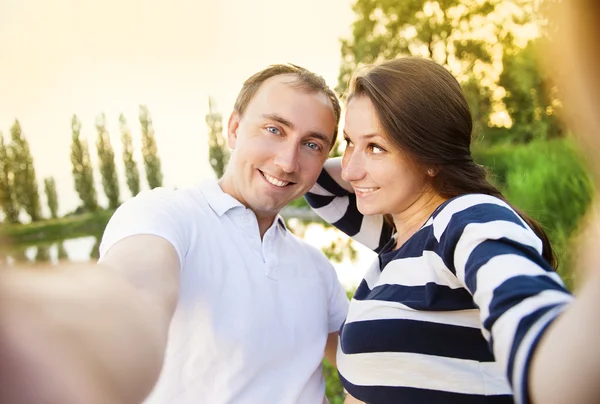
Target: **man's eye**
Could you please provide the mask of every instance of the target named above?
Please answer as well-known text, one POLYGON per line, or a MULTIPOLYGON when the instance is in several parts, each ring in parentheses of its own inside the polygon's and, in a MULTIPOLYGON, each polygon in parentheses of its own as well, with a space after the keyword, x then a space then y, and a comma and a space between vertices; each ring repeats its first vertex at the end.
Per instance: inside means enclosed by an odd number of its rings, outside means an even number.
POLYGON ((321 148, 320 145, 314 142, 307 142, 306 145, 307 146, 313 150, 318 151, 320 151, 321 148))
POLYGON ((276 135, 280 135, 281 133, 278 128, 270 126, 266 129, 271 133, 276 135))

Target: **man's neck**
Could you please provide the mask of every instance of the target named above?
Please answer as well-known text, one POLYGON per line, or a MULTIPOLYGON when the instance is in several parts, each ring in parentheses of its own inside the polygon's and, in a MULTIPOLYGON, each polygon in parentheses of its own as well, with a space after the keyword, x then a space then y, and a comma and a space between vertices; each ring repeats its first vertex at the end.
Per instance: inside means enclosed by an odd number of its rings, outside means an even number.
POLYGON ((254 212, 256 216, 258 224, 260 236, 262 241, 264 235, 268 229, 272 226, 276 216, 275 214, 259 214, 256 212, 254 212))
POLYGON ((235 192, 234 193, 235 188, 231 182, 226 172, 224 176, 218 181, 218 183, 222 191, 228 194, 243 204, 248 208, 252 210, 256 217, 259 229, 260 237, 262 241, 265 232, 270 228, 274 221, 277 214, 272 212, 265 213, 261 213, 254 210, 250 208, 239 198, 235 192))

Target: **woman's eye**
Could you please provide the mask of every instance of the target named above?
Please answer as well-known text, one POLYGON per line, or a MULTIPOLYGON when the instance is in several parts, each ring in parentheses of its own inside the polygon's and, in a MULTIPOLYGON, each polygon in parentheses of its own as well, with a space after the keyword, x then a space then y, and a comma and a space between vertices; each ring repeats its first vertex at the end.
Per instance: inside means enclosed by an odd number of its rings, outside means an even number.
POLYGON ((281 133, 278 128, 270 126, 266 129, 271 133, 276 135, 280 135, 281 133))
POLYGON ((344 138, 344 140, 346 143, 346 145, 347 147, 352 145, 352 141, 348 138, 344 138))
POLYGON ((377 145, 373 144, 372 143, 369 147, 372 153, 377 154, 384 153, 385 151, 386 150, 377 145))

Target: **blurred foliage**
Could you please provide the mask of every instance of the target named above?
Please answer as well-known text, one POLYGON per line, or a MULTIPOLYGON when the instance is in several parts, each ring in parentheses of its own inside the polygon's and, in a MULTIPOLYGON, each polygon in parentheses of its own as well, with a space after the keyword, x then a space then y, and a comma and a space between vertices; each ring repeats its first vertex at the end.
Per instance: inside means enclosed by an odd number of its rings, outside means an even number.
POLYGON ((19 222, 19 212, 20 210, 17 203, 14 185, 14 178, 12 170, 12 160, 5 143, 2 133, 0 131, 0 205, 6 221, 13 224, 19 222))
POLYGON ((222 114, 218 111, 215 100, 210 96, 208 101, 209 107, 209 111, 205 118, 208 129, 209 161, 214 172, 217 178, 221 178, 225 171, 230 156, 230 152, 227 144, 226 139, 223 135, 222 114))
POLYGON ((38 221, 42 219, 41 208, 38 185, 32 156, 28 142, 23 133, 19 121, 16 119, 11 129, 11 142, 8 148, 9 160, 11 164, 15 198, 18 204, 27 214, 32 222, 38 221))
POLYGON ((126 119, 124 115, 120 113, 119 119, 119 123, 121 134, 122 147, 123 147, 122 155, 125 169, 126 181, 132 197, 137 195, 140 191, 140 177, 138 165, 134 158, 134 152, 132 135, 127 125, 126 119))
POLYGON ((162 186, 163 177, 161 163, 159 155, 150 113, 146 105, 140 105, 139 110, 139 119, 142 135, 142 153, 148 186, 151 189, 162 186))
POLYGON ((95 187, 93 168, 92 168, 87 139, 81 137, 81 123, 75 114, 73 116, 71 122, 72 137, 71 150, 72 175, 73 175, 75 189, 82 203, 82 210, 86 212, 95 212, 98 208, 97 195, 95 187))
POLYGON ((561 105, 556 95, 557 91, 551 84, 547 74, 539 67, 538 58, 539 41, 531 40, 524 48, 512 47, 505 47, 503 58, 503 70, 499 78, 498 84, 504 88, 505 94, 502 100, 512 121, 512 127, 510 132, 505 132, 505 136, 496 141, 526 143, 530 141, 542 139, 550 139, 563 136, 564 130, 557 117, 561 105))
POLYGON ((323 372, 326 384, 326 395, 329 401, 329 404, 343 404, 345 397, 345 393, 342 385, 340 381, 339 376, 337 369, 333 366, 325 359, 323 362, 323 372))
POLYGON ((569 287, 573 287, 575 283, 575 275, 573 270, 574 258, 570 242, 580 228, 582 219, 591 204, 594 192, 594 186, 587 165, 573 139, 565 138, 548 141, 538 140, 525 145, 500 145, 495 147, 474 149, 473 153, 476 161, 490 169, 492 181, 496 183, 510 202, 540 222, 548 234, 559 257, 559 272, 569 287))
POLYGON ((50 216, 51 218, 56 219, 58 216, 58 198, 55 181, 53 177, 49 177, 44 179, 44 186, 48 208, 49 208, 50 216))
POLYGON ((106 117, 102 113, 97 119, 96 124, 96 128, 98 135, 96 144, 98 156, 99 166, 102 182, 104 192, 108 200, 109 205, 109 209, 115 209, 119 206, 120 190, 116 167, 114 150, 112 146, 109 134, 106 128, 106 117))
POLYGON ((14 245, 33 245, 44 242, 56 241, 97 234, 103 231, 114 211, 110 210, 102 210, 95 212, 63 217, 56 219, 50 219, 33 223, 25 224, 5 224, 0 227, 0 238, 4 237, 9 240, 14 245))

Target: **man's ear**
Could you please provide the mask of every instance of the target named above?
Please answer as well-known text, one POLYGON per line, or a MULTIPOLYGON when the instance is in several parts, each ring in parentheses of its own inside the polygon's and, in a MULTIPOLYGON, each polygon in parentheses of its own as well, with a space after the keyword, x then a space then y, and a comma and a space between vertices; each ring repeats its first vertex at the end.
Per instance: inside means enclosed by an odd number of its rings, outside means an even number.
POLYGON ((228 145, 231 149, 235 149, 235 145, 237 140, 237 132, 239 127, 240 121, 240 115, 237 111, 233 111, 230 117, 228 122, 227 141, 228 145))

